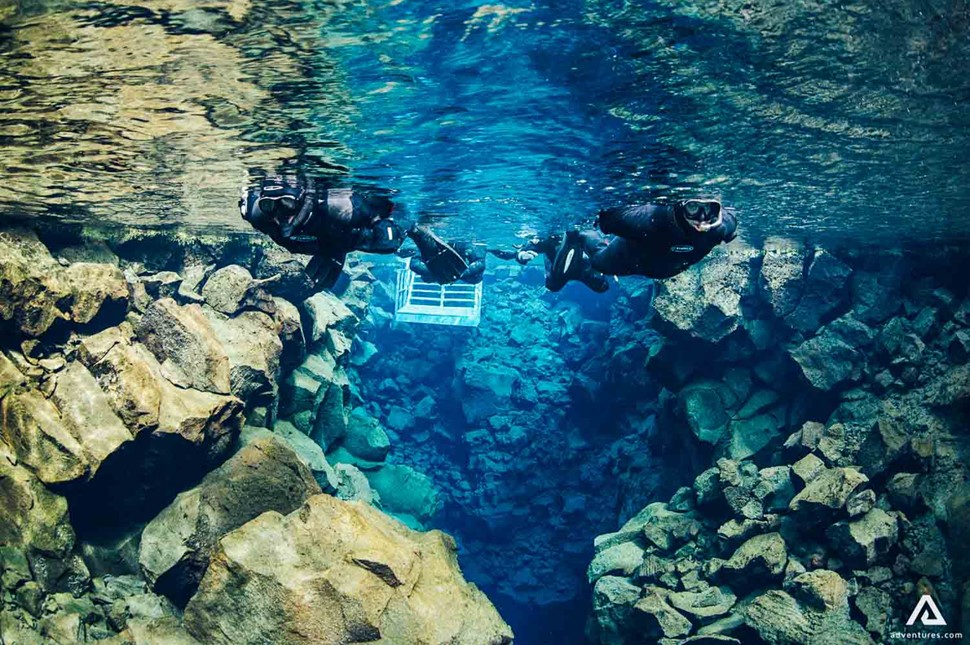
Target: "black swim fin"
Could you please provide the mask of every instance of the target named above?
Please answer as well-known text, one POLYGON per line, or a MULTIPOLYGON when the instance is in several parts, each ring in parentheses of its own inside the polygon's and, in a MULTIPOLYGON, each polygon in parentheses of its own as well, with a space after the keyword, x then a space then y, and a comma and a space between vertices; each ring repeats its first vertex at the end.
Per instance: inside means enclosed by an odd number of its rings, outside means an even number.
POLYGON ((468 267, 466 260, 454 249, 447 243, 427 228, 423 227, 416 227, 412 234, 413 238, 421 253, 422 259, 434 277, 435 281, 441 284, 449 284, 458 280, 468 267))
POLYGON ((341 275, 347 254, 338 254, 337 256, 323 255, 317 255, 312 257, 306 268, 307 273, 313 283, 315 291, 326 290, 332 289, 341 275))
POLYGON ((552 273, 566 280, 577 279, 583 274, 584 256, 583 242, 579 231, 572 230, 566 232, 558 249, 552 265, 552 273))

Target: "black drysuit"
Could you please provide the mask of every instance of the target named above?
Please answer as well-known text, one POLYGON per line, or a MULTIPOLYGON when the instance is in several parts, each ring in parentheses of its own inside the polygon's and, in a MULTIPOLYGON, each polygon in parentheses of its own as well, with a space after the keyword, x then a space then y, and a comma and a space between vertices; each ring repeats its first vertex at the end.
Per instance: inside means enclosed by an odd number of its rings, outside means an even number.
POLYGON ((617 236, 607 246, 592 256, 591 263, 595 270, 608 275, 640 275, 657 279, 669 278, 680 273, 703 258, 719 243, 732 241, 736 236, 737 222, 732 213, 723 210, 721 223, 709 231, 699 232, 686 221, 681 205, 659 205, 649 204, 610 209, 600 212, 598 221, 601 232, 617 236))

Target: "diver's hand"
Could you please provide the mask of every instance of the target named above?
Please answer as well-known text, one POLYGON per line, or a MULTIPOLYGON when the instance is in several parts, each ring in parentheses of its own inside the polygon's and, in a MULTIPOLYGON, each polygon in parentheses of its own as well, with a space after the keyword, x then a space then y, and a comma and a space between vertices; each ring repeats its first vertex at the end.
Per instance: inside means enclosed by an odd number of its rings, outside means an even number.
POLYGON ((516 256, 517 261, 522 264, 527 264, 538 256, 537 252, 529 250, 524 251, 519 251, 516 256))

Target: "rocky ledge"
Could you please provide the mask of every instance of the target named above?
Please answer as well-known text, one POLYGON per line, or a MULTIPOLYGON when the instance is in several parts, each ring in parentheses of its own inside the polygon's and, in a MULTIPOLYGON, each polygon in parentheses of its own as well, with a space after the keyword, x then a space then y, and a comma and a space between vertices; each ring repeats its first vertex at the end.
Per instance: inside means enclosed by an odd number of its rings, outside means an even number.
POLYGON ((382 505, 416 527, 436 502, 425 489, 402 486, 417 475, 382 463, 388 444, 377 423, 357 408, 362 404, 343 367, 365 309, 371 276, 360 266, 341 296, 310 293, 299 259, 271 248, 195 241, 180 244, 166 237, 104 245, 12 228, 0 232, 0 529, 0 641, 15 643, 330 643, 380 640, 404 643, 510 643, 513 635, 486 597, 461 576, 452 539, 440 531, 417 532, 375 507, 382 505), (368 461, 366 476, 352 461, 368 461))
POLYGON ((693 270, 658 285, 653 326, 662 333, 647 351, 646 367, 665 384, 658 432, 677 440, 698 466, 670 500, 651 503, 614 532, 597 537, 588 575, 595 597, 587 635, 598 643, 865 643, 885 641, 892 631, 901 631, 921 596, 930 595, 950 625, 922 631, 957 631, 970 632, 970 562, 963 553, 970 534, 970 496, 966 412, 970 397, 970 300, 953 267, 967 267, 967 257, 943 254, 933 262, 903 253, 837 255, 788 240, 769 239, 761 251, 736 242, 693 270))

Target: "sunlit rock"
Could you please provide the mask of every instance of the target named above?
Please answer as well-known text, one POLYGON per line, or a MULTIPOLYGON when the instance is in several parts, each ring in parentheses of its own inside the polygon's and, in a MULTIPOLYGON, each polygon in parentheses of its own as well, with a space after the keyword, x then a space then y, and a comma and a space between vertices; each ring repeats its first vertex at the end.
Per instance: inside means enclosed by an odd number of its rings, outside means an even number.
POLYGON ((205 281, 200 294, 212 308, 221 313, 228 316, 233 316, 245 309, 257 310, 269 314, 273 314, 275 310, 275 303, 272 298, 263 288, 261 282, 254 279, 247 269, 238 265, 230 265, 217 270, 205 281))
POLYGON ((737 241, 728 248, 715 250, 706 261, 672 278, 657 282, 660 286, 654 305, 661 323, 674 334, 680 334, 714 343, 724 339, 739 327, 741 318, 741 298, 751 290, 751 264, 758 254, 756 250, 737 241))
POLYGON ((781 578, 788 560, 788 555, 785 541, 779 533, 768 533, 750 538, 737 548, 720 570, 719 575, 735 589, 747 590, 768 584, 781 578))
POLYGON ((339 360, 348 354, 359 323, 357 316, 337 297, 331 293, 322 290, 304 301, 303 306, 307 314, 310 328, 305 330, 308 344, 313 345, 321 343, 339 360))
POLYGON ((789 505, 790 510, 798 514, 799 521, 817 523, 836 516, 842 510, 850 496, 859 488, 868 481, 867 477, 855 469, 838 467, 826 469, 810 480, 804 489, 793 498, 789 505))
POLYGON ((297 508, 309 497, 320 492, 320 488, 307 467, 283 440, 272 437, 254 440, 218 468, 207 475, 198 486, 182 493, 145 528, 141 540, 140 563, 153 587, 179 603, 184 603, 192 595, 208 564, 209 557, 221 537, 266 511, 288 513, 297 508))
POLYGON ((230 318, 210 309, 202 309, 217 337, 228 360, 230 389, 232 395, 252 405, 272 399, 277 395, 277 378, 283 346, 279 336, 279 328, 270 316, 260 311, 245 311, 230 318))
POLYGON ((415 533, 367 505, 320 495, 310 498, 302 508, 286 516, 269 511, 221 539, 198 591, 186 607, 185 624, 194 637, 206 643, 281 642, 317 643, 383 639, 389 642, 431 643, 454 642, 489 645, 512 643, 512 633, 482 593, 463 579, 457 565, 454 542, 441 532, 415 533))
POLYGON ((151 350, 161 364, 164 376, 177 386, 188 387, 217 394, 228 394, 230 390, 230 369, 229 360, 215 331, 198 305, 179 306, 173 299, 163 299, 152 303, 136 327, 139 339, 151 350))
POLYGON ((642 635, 650 639, 673 638, 687 635, 691 630, 692 626, 690 621, 667 603, 664 592, 656 588, 647 587, 643 597, 636 602, 633 607, 632 619, 642 635))

